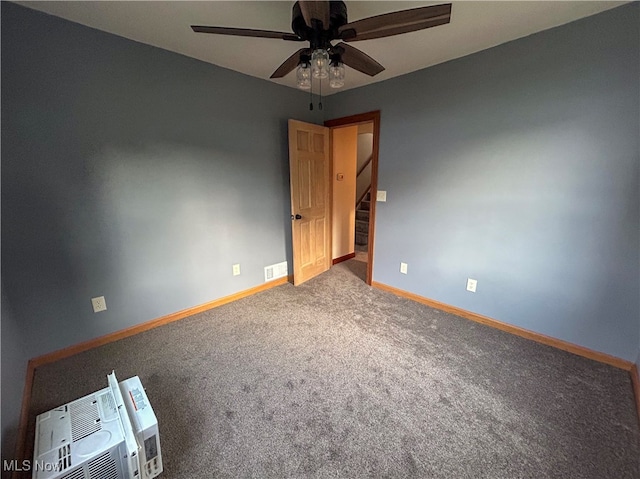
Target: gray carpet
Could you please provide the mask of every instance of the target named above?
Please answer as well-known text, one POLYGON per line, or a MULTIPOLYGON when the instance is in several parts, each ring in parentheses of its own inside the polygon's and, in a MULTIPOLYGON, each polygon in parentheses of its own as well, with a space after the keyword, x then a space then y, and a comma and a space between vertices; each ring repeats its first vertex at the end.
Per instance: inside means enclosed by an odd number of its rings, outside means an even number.
POLYGON ((136 374, 140 376, 159 420, 166 479, 226 477, 352 477, 517 478, 640 478, 640 433, 628 373, 465 320, 366 286, 362 280, 367 264, 350 260, 298 288, 286 285, 133 337, 37 369, 30 416, 106 386, 105 375, 114 368, 120 380, 136 374))

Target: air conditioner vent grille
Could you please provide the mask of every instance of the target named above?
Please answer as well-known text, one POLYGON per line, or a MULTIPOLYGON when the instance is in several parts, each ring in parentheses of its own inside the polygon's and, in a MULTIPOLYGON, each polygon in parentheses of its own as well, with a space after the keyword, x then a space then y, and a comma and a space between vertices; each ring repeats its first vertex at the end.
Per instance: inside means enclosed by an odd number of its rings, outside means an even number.
POLYGON ((84 472, 82 467, 79 468, 71 472, 66 474, 59 479, 85 479, 85 477, 84 472))
POLYGON ((76 442, 89 435, 101 430, 100 417, 97 405, 92 397, 88 397, 70 404, 70 414, 72 434, 72 441, 76 442))
POLYGON ((118 479, 118 469, 115 460, 109 452, 107 452, 88 463, 89 475, 89 479, 118 479))

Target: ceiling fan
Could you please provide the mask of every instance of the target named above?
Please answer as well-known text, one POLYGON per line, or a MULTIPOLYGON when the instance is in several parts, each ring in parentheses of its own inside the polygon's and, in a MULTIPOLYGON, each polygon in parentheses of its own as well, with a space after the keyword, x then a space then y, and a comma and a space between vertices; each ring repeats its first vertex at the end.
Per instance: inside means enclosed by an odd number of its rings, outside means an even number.
POLYGON ((297 84, 301 89, 311 89, 311 78, 329 78, 331 87, 338 88, 344 85, 344 64, 370 76, 374 76, 383 71, 384 67, 367 54, 345 42, 351 42, 381 38, 411 32, 449 23, 451 12, 451 3, 410 9, 369 17, 349 23, 347 19, 347 7, 343 1, 301 1, 294 2, 292 14, 292 33, 264 30, 210 26, 191 26, 194 32, 203 33, 279 39, 295 42, 309 42, 309 46, 298 50, 283 62, 273 73, 270 78, 281 78, 297 68, 297 84), (335 40, 341 41, 333 46, 335 40))

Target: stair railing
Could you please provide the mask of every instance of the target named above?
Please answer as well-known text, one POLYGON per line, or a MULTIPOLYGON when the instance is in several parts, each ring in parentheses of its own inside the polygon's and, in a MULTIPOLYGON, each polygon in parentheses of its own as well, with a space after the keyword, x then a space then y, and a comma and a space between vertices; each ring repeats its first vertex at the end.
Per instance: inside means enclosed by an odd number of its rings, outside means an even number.
POLYGON ((369 186, 364 192, 361 196, 356 203, 356 210, 360 204, 364 199, 371 189, 371 185, 369 185, 369 186))
POLYGON ((373 155, 371 155, 364 163, 358 171, 356 177, 359 177, 365 169, 371 162, 373 158, 373 155))
MULTIPOLYGON (((363 164, 359 169, 356 176, 356 186, 358 179, 365 170, 371 163, 373 158, 373 153, 363 164)), ((356 209, 371 190, 371 184, 369 181, 369 185, 365 189, 356 202, 356 209)))

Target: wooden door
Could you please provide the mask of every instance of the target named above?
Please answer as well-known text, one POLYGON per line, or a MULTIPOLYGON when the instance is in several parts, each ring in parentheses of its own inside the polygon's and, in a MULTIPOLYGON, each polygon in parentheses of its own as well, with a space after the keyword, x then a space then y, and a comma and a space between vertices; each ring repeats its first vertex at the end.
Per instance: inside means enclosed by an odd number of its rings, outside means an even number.
POLYGON ((331 203, 330 198, 331 174, 329 144, 329 129, 325 127, 289 119, 289 142, 292 230, 294 285, 298 285, 328 270, 331 265, 331 203))

